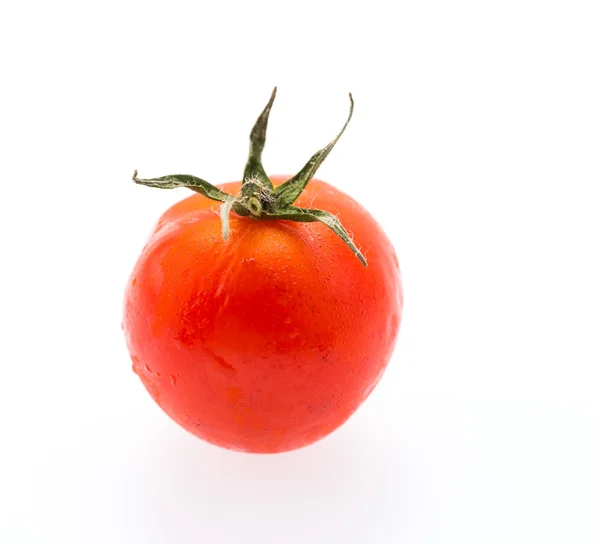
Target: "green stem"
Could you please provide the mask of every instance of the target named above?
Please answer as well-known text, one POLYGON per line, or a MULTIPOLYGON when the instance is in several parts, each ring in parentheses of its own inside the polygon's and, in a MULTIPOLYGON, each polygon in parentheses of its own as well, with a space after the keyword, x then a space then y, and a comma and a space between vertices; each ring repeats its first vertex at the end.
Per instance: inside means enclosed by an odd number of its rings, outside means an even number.
POLYGON ((352 95, 350 94, 350 110, 347 120, 338 135, 326 146, 313 155, 300 172, 275 189, 271 181, 266 174, 262 162, 262 153, 265 145, 268 120, 278 88, 274 88, 269 101, 251 131, 249 155, 244 171, 244 177, 240 192, 236 197, 222 191, 208 182, 194 176, 186 175, 173 175, 148 179, 138 179, 136 170, 132 178, 136 183, 152 187, 167 189, 186 187, 195 191, 210 199, 224 203, 220 209, 223 237, 226 241, 229 236, 229 215, 231 211, 241 216, 248 216, 258 219, 275 219, 302 222, 321 222, 331 229, 352 251, 356 255, 363 265, 367 267, 367 261, 336 216, 327 211, 309 208, 301 208, 292 206, 344 132, 352 117, 354 106, 352 95))
POLYGON ((273 186, 264 169, 262 163, 262 153, 265 145, 267 128, 270 111, 276 96, 277 86, 273 90, 269 101, 261 114, 258 118, 250 134, 250 144, 248 160, 244 170, 244 174, 243 183, 244 187, 248 186, 247 180, 255 180, 260 182, 266 188, 273 190, 273 186))
POLYGON ((314 154, 303 168, 296 175, 279 186, 276 191, 277 198, 282 205, 292 205, 300 195, 308 183, 314 176, 321 165, 346 129, 353 115, 354 103, 351 92, 349 93, 350 103, 351 103, 348 117, 343 127, 334 140, 325 147, 314 154))

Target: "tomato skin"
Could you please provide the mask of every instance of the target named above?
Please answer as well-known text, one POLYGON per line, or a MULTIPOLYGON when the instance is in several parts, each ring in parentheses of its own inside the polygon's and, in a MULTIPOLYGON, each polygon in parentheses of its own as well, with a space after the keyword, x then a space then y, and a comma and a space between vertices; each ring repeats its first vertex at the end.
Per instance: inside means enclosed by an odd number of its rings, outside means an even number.
MULTIPOLYGON (((240 451, 270 453, 286 451, 313 443, 336 429, 357 409, 379 380, 391 356, 399 328, 403 300, 398 264, 392 245, 374 219, 354 200, 326 183, 312 179, 295 205, 322 209, 335 213, 357 242, 369 262, 366 268, 339 238, 323 224, 257 219, 231 214, 230 240, 223 241, 217 203, 197 194, 180 201, 163 214, 135 266, 125 294, 124 330, 134 369, 153 398, 170 417, 188 431, 213 444, 240 451)), ((228 183, 220 189, 236 195, 241 183, 228 183)), ((276 185, 285 178, 272 178, 276 185)))

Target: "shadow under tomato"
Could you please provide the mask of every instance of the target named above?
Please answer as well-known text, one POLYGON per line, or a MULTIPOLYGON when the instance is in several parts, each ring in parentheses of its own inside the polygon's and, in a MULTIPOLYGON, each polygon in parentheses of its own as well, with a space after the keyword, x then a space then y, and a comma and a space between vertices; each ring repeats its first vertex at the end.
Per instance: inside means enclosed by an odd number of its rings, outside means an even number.
POLYGON ((398 473, 398 466, 407 466, 392 449, 383 447, 383 440, 373 440, 365 423, 352 421, 315 445, 283 454, 261 455, 237 453, 211 446, 173 427, 165 428, 165 436, 149 438, 148 448, 155 450, 149 466, 147 461, 142 471, 135 470, 131 500, 139 502, 132 511, 143 518, 134 522, 146 524, 147 536, 154 535, 156 542, 190 540, 191 536, 204 539, 211 538, 213 542, 258 542, 262 533, 266 542, 329 542, 340 536, 340 531, 360 541, 374 541, 383 524, 378 523, 379 518, 402 518, 406 501, 404 476, 398 473))

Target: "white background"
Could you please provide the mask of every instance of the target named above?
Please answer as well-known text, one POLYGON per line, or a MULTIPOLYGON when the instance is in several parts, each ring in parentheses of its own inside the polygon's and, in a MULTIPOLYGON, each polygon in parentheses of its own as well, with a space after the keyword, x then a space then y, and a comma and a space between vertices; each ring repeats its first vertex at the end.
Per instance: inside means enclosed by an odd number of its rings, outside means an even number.
POLYGON ((600 539, 600 266, 598 261, 600 225, 600 15, 597 1, 311 2, 59 2, 3 2, 0 11, 1 98, 0 103, 0 320, 0 543, 17 543, 409 543, 598 543, 600 539), (143 177, 189 172, 217 183, 240 178, 245 160, 249 130, 274 85, 279 85, 264 158, 268 173, 293 173, 337 132, 346 117, 348 90, 356 96, 355 118, 318 174, 362 202, 383 225, 398 250, 405 287, 405 311, 398 346, 384 379, 358 413, 342 428, 315 446, 278 456, 256 456, 219 450, 178 429, 154 404, 132 372, 120 327, 123 290, 134 262, 158 214, 188 193, 152 190, 130 182, 135 167, 143 177))

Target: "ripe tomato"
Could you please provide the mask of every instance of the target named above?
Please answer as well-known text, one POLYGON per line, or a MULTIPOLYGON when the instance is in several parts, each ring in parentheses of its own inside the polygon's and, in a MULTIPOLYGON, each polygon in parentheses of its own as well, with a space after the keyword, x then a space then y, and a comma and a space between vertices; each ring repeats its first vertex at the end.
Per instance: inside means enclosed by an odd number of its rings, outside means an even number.
MULTIPOLYGON (((333 213, 356 239, 369 261, 366 268, 326 224, 231 215, 228 240, 223 239, 217 203, 198 193, 174 205, 160 218, 132 273, 125 295, 124 331, 136 374, 161 408, 182 427, 206 441, 235 450, 254 452, 281 452, 311 444, 336 429, 358 408, 380 379, 393 351, 401 317, 402 295, 398 264, 392 245, 374 219, 356 201, 325 182, 312 180, 300 194, 297 206, 317 208, 333 213)), ((242 183, 230 183, 220 187, 224 193, 235 194, 243 190, 242 183)), ((270 178, 275 188, 288 178, 270 178)))

